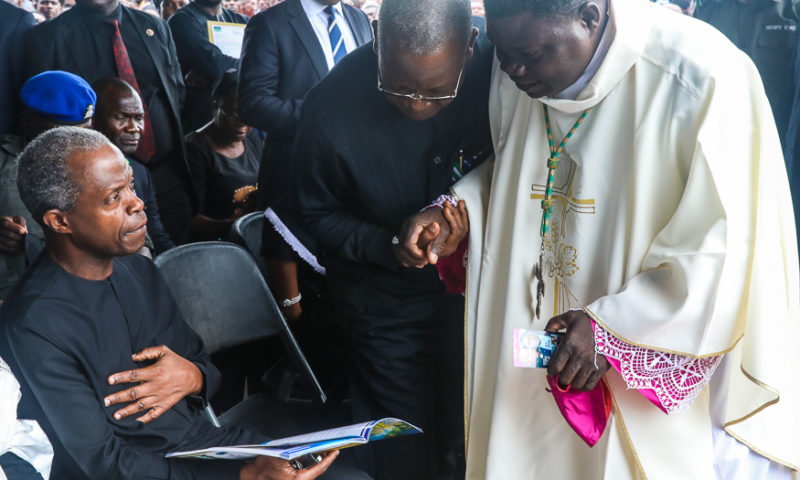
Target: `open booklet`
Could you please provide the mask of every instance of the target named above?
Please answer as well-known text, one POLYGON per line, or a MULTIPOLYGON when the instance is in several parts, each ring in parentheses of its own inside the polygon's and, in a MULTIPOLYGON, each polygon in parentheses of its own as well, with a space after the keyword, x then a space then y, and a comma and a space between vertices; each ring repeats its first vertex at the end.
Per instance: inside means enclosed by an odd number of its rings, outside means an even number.
POLYGON ((405 421, 393 418, 385 418, 376 420, 328 430, 274 440, 262 444, 213 447, 199 450, 167 453, 166 458, 228 459, 235 460, 251 458, 256 456, 263 455, 281 458, 288 461, 309 454, 345 448, 383 439, 421 433, 421 429, 405 421))

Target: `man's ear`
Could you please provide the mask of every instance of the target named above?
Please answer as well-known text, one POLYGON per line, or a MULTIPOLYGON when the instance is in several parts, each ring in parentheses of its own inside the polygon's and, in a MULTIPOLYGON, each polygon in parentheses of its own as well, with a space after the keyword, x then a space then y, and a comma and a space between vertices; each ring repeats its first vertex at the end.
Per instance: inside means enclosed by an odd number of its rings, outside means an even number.
POLYGON ((373 50, 377 55, 378 51, 378 44, 377 46, 378 38, 378 23, 377 18, 376 20, 372 20, 371 25, 373 33, 373 50))
POLYGON ((65 212, 58 209, 52 209, 45 212, 43 216, 43 223, 54 232, 60 234, 71 234, 72 232, 67 218, 65 212))
POLYGON ((580 19, 592 36, 603 26, 603 20, 606 10, 607 9, 602 7, 604 2, 600 1, 587 1, 580 6, 578 13, 580 19))
POLYGON ((474 50, 474 46, 477 39, 480 33, 479 29, 473 25, 470 38, 468 46, 467 55, 466 57, 467 61, 472 57, 474 50))

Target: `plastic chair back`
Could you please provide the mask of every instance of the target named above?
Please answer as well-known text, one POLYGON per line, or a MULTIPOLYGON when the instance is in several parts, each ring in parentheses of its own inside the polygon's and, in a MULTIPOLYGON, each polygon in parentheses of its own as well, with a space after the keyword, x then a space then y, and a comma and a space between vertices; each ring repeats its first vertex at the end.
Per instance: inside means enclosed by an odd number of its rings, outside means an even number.
POLYGON ((241 247, 227 242, 203 242, 180 246, 165 252, 156 258, 155 263, 164 275, 185 320, 202 339, 208 352, 212 353, 244 343, 276 335, 280 335, 292 366, 299 374, 307 379, 323 404, 326 400, 326 396, 277 305, 253 258, 241 247))
POLYGON ((244 246, 257 261, 261 259, 262 238, 262 232, 265 221, 264 212, 260 212, 251 213, 239 218, 232 224, 229 236, 232 241, 240 245, 244 246))

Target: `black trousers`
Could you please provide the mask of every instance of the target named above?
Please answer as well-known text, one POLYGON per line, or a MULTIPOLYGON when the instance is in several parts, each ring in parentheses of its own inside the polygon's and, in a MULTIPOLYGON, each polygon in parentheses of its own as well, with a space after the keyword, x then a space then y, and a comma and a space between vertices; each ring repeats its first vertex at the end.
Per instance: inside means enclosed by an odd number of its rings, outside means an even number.
POLYGON ((463 356, 464 298, 443 293, 419 297, 399 306, 393 302, 384 303, 385 307, 363 312, 356 318, 350 318, 346 327, 351 346, 350 369, 352 411, 356 422, 388 417, 403 419, 423 429, 424 434, 381 441, 356 449, 357 465, 378 480, 464 479, 463 356))

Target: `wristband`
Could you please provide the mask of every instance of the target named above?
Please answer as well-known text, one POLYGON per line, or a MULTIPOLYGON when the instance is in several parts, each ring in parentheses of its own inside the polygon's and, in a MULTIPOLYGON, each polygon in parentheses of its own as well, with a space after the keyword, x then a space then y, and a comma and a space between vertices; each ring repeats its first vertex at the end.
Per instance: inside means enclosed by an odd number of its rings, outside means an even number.
POLYGON ((283 308, 287 308, 292 306, 300 302, 302 295, 300 292, 298 295, 290 299, 283 299, 280 303, 281 307, 283 308))

